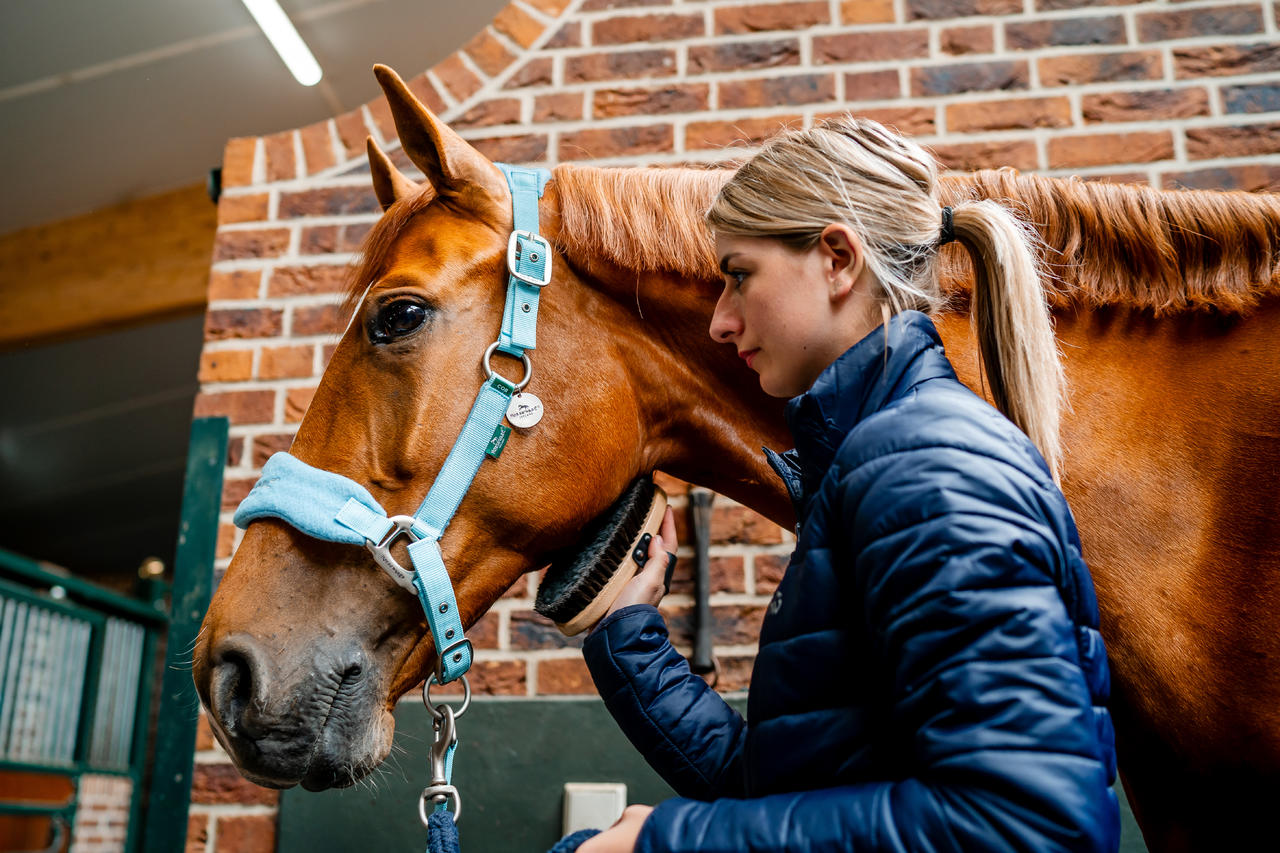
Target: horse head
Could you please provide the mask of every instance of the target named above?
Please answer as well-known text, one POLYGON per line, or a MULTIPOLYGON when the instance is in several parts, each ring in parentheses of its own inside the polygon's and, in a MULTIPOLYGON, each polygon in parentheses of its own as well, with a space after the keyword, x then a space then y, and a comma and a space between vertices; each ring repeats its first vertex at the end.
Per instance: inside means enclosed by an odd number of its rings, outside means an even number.
MULTIPOLYGON (((501 171, 422 106, 393 71, 374 69, 389 101, 404 151, 427 178, 421 186, 408 178, 369 140, 373 185, 385 213, 368 238, 353 293, 352 318, 323 375, 289 452, 312 467, 344 476, 365 487, 390 515, 413 514, 439 471, 486 376, 485 351, 498 337, 506 293, 508 239, 513 227, 511 195, 501 171)), ((499 460, 484 464, 440 543, 464 625, 470 625, 523 574, 546 564, 547 555, 570 546, 588 521, 603 512, 635 477, 661 467, 697 479, 697 461, 710 442, 676 436, 689 424, 680 399, 697 395, 707 366, 734 372, 742 389, 752 385, 729 351, 716 353, 705 332, 716 285, 663 288, 645 294, 644 320, 637 315, 639 276, 617 270, 615 288, 605 282, 611 271, 594 258, 566 258, 559 245, 539 318, 531 390, 546 403, 546 415, 536 426, 513 433, 499 460), (694 343, 690 368, 671 342, 694 343)), ((195 654, 194 677, 214 732, 247 778, 274 788, 300 783, 310 789, 350 785, 375 767, 391 749, 394 701, 424 679, 436 662, 436 650, 420 605, 375 564, 364 547, 319 541, 274 518, 250 523, 209 609, 195 654)), ((541 231, 556 246, 561 226, 554 179, 541 200, 541 231)), ((526 367, 498 352, 490 362, 495 371, 517 382, 526 367)), ((720 415, 700 426, 703 433, 730 433, 734 418, 720 415)), ((395 553, 405 566, 403 541, 395 553)))

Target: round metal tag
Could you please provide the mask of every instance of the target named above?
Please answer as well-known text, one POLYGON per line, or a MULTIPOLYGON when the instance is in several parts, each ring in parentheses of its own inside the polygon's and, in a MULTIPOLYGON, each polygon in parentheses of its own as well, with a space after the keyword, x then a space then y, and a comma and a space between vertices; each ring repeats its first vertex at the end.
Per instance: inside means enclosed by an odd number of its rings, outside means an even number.
POLYGON ((544 408, 540 399, 532 393, 522 392, 514 395, 509 404, 506 414, 508 421, 515 427, 523 429, 529 428, 535 425, 541 420, 544 413, 544 408))

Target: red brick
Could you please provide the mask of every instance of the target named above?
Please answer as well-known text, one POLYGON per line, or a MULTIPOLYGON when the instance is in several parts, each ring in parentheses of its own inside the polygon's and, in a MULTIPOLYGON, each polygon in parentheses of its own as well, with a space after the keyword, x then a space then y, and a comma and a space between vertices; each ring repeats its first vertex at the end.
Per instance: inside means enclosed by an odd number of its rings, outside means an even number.
POLYGON ((288 451, 291 446, 295 433, 272 433, 270 434, 259 434, 252 437, 251 465, 260 469, 272 455, 277 452, 288 451))
POLYGON ((486 695, 525 696, 527 692, 527 664, 523 661, 495 661, 481 660, 475 662, 467 674, 473 690, 476 695, 486 695))
POLYGON ((302 255, 327 254, 359 251, 363 241, 372 227, 372 222, 330 225, 304 227, 301 233, 299 251, 302 255))
POLYGON ((650 76, 670 76, 676 72, 676 60, 674 51, 663 49, 645 49, 640 50, 590 54, 566 58, 564 73, 566 83, 592 82, 613 79, 626 79, 650 76))
POLYGON ((1159 51, 1130 51, 1113 53, 1076 55, 1044 58, 1039 60, 1038 67, 1042 85, 1068 85, 1109 81, 1152 80, 1163 77, 1163 61, 1159 51))
POLYGON ((479 77, 464 64, 456 52, 438 63, 432 70, 445 88, 455 99, 462 101, 467 99, 481 88, 483 84, 479 77))
POLYGON ((954 94, 971 91, 1010 90, 1027 89, 1030 71, 1024 61, 994 61, 992 62, 960 63, 912 69, 911 78, 912 94, 920 96, 954 94))
POLYGON ((744 118, 732 120, 693 122, 687 125, 685 132, 685 148, 691 150, 723 148, 733 146, 756 146, 785 129, 803 126, 803 117, 798 115, 782 115, 778 116, 744 118))
POLYGON ((592 159, 672 151, 674 135, 672 126, 666 124, 606 129, 590 129, 565 133, 560 137, 559 160, 592 159))
POLYGON ((204 814, 189 814, 187 832, 184 853, 207 853, 207 845, 209 830, 209 816, 204 814))
POLYGON ((811 103, 835 100, 835 80, 831 74, 801 74, 782 77, 764 78, 736 81, 724 81, 719 84, 719 104, 722 109, 730 109, 761 106, 775 106, 811 103))
POLYGON ((295 423, 301 421, 314 396, 316 387, 289 388, 286 393, 284 417, 286 422, 295 423))
POLYGON ((506 124, 518 124, 520 120, 521 101, 514 98, 502 98, 482 101, 464 114, 450 123, 453 128, 458 129, 501 125, 506 124))
POLYGON ((228 523, 219 523, 215 547, 215 559, 226 559, 231 557, 233 553, 236 528, 234 524, 228 523))
POLYGON ((1136 17, 1138 39, 1145 42, 1163 41, 1213 35, 1239 35, 1263 32, 1262 9, 1255 3, 1244 5, 1216 6, 1145 13, 1136 17))
POLYGON ((714 660, 718 665, 718 674, 715 681, 714 687, 717 692, 724 693, 746 690, 749 686, 755 659, 754 656, 725 656, 717 655, 714 660))
POLYGON ((1071 125, 1071 109, 1069 100, 1064 96, 1057 97, 1026 98, 952 104, 946 107, 946 124, 948 132, 968 132, 984 130, 1003 130, 1042 127, 1065 127, 1071 125))
POLYGON ((1270 123, 1239 126, 1190 128, 1185 131, 1187 156, 1191 159, 1202 159, 1270 155, 1280 152, 1280 123, 1270 123))
POLYGON ((555 17, 562 13, 568 6, 572 0, 525 0, 526 3, 551 17, 555 17))
MULTIPOLYGON (((851 111, 854 115, 874 120, 903 134, 910 135, 928 135, 936 132, 936 119, 934 106, 918 106, 916 107, 894 107, 874 109, 866 108, 856 108, 851 111)), ((821 117, 815 115, 815 120, 821 117)))
POLYGON ((708 84, 673 84, 656 88, 601 89, 596 91, 593 100, 593 116, 599 118, 638 115, 653 115, 701 111, 707 109, 708 104, 709 88, 708 84))
MULTIPOLYGON (((415 97, 425 106, 434 113, 441 113, 447 108, 444 99, 430 79, 424 73, 415 76, 406 81, 406 86, 415 97)), ((394 129, 385 133, 384 136, 389 139, 395 138, 394 129)), ((380 98, 377 103, 385 106, 386 100, 380 98)), ((468 76, 475 77, 464 68, 463 69, 468 76)), ((440 70, 438 66, 434 70, 440 70)))
POLYGON ((714 544, 733 544, 738 543, 761 544, 773 544, 782 542, 781 530, 778 526, 761 515, 746 507, 738 505, 718 505, 712 510, 711 529, 711 539, 714 544))
POLYGON ((1053 137, 1049 140, 1048 157, 1050 168, 1072 168, 1127 163, 1138 163, 1169 159, 1174 156, 1172 134, 1168 131, 1121 133, 1053 137))
MULTIPOLYGON (((366 104, 369 115, 372 120, 377 133, 382 139, 393 140, 397 139, 397 132, 389 106, 385 98, 380 97, 366 104)), ((365 147, 362 142, 361 149, 365 147)))
POLYGON ((506 69, 516 58, 487 28, 479 33, 462 48, 467 54, 484 73, 491 77, 496 76, 506 69))
POLYGON ((474 647, 480 649, 497 649, 499 645, 498 639, 500 618, 497 611, 489 611, 467 629, 466 635, 471 641, 474 647))
POLYGON ((717 645, 748 645, 758 641, 760 628, 765 612, 765 605, 730 605, 712 607, 713 629, 713 642, 717 645))
POLYGON ((1207 89, 1197 88, 1151 90, 1124 92, 1109 92, 1082 96, 1082 114, 1085 121, 1091 123, 1137 121, 1184 118, 1194 116, 1206 116, 1210 114, 1207 89))
POLYGON ((208 310, 205 320, 205 340, 222 340, 240 338, 278 337, 282 329, 282 311, 277 309, 257 308, 237 308, 208 310))
POLYGON ((473 139, 468 140, 472 146, 491 160, 512 163, 530 163, 545 160, 547 155, 548 137, 543 134, 526 134, 521 135, 473 139))
POLYGON ((953 55, 961 55, 990 53, 994 51, 994 27, 989 25, 943 28, 940 33, 940 46, 943 53, 953 55))
POLYGON ((293 131, 286 131, 263 137, 265 154, 266 170, 266 180, 269 182, 294 179, 298 176, 294 145, 293 131))
POLYGON ((549 619, 531 610, 511 610, 509 617, 509 641, 511 649, 545 649, 580 648, 585 636, 567 637, 562 634, 549 619))
POLYGON ((538 661, 537 676, 537 695, 594 695, 596 691, 585 663, 580 657, 565 659, 546 659, 538 661))
POLYGON ((1016 14, 1023 11, 1023 0, 906 0, 907 20, 927 19, 932 20, 957 17, 965 17, 983 15, 991 16, 1016 14))
POLYGON ((245 186, 252 184, 257 141, 257 137, 240 137, 229 139, 224 149, 221 178, 223 187, 245 186))
POLYGON ((935 156, 946 168, 967 171, 988 168, 1012 167, 1021 170, 1031 170, 1038 167, 1038 159, 1035 143, 1029 140, 1011 140, 996 142, 961 143, 938 144, 930 146, 935 156))
POLYGON ((348 318, 340 313, 340 305, 326 305, 298 307, 293 310, 291 332, 292 336, 301 336, 331 334, 339 334, 344 331, 348 318))
POLYGON ((582 45, 582 23, 577 21, 562 25, 543 46, 543 49, 554 49, 572 47, 578 47, 582 45))
POLYGON ((827 36, 815 36, 813 40, 813 60, 815 64, 857 62, 876 62, 929 56, 928 31, 921 29, 907 30, 856 32, 827 36))
POLYGON ((262 278, 262 272, 258 270, 238 270, 230 272, 211 272, 209 281, 208 298, 210 302, 229 299, 248 299, 257 298, 262 278))
POLYGON ((371 185, 333 186, 294 192, 281 192, 276 216, 282 220, 308 216, 377 213, 382 211, 371 185))
POLYGON ((890 23, 896 20, 893 0, 842 0, 840 7, 840 22, 846 24, 879 23, 890 23))
POLYGON ((1124 172, 1100 172, 1096 173, 1085 171, 1073 173, 1073 177, 1086 181, 1102 183, 1150 185, 1149 177, 1143 172, 1128 171, 1124 172))
POLYGON ((849 73, 844 75, 845 101, 858 101, 881 100, 896 98, 902 96, 902 91, 899 73, 894 69, 880 71, 849 73))
POLYGON ((528 48, 542 35, 544 28, 541 23, 513 3, 508 3, 496 16, 493 21, 494 28, 506 35, 524 48, 528 48))
POLYGON ((275 379, 309 377, 313 375, 314 347, 310 345, 301 346, 267 347, 262 350, 257 377, 263 379, 275 379))
POLYGON ((195 399, 194 412, 195 417, 218 416, 227 416, 232 424, 269 423, 273 420, 275 392, 270 390, 254 390, 250 391, 231 391, 215 393, 198 393, 195 399))
POLYGON ((1274 81, 1269 81, 1264 83, 1224 86, 1221 90, 1225 112, 1230 114, 1274 112, 1280 111, 1280 84, 1274 81))
POLYGON ((533 122, 547 122, 577 120, 583 118, 583 103, 584 99, 582 93, 566 92, 537 96, 534 101, 533 122))
POLYGON ((1040 11, 1050 11, 1093 7, 1098 6, 1106 7, 1111 6, 1133 5, 1143 2, 1150 2, 1150 0, 1036 0, 1036 8, 1040 11))
POLYGON ((763 31, 804 29, 832 23, 829 4, 822 0, 819 2, 783 2, 723 7, 714 10, 714 30, 716 34, 738 34, 763 31))
POLYGON ((600 11, 616 9, 649 6, 669 5, 672 0, 586 0, 579 9, 583 11, 600 11))
POLYGON ((1248 192, 1275 191, 1280 187, 1280 165, 1268 164, 1251 164, 1247 165, 1211 168, 1168 173, 1161 176, 1161 184, 1164 189, 1175 189, 1240 190, 1248 192))
POLYGON ((309 125, 301 129, 300 134, 307 175, 313 174, 336 165, 336 158, 334 152, 332 132, 327 120, 309 125))
POLYGON ((342 292, 346 287, 351 269, 345 265, 328 264, 324 265, 293 267, 278 267, 272 272, 268 286, 268 295, 273 297, 342 292))
POLYGON ((239 467, 243 460, 244 456, 245 446, 248 441, 247 437, 228 440, 226 463, 227 467, 239 467))
POLYGON ((357 109, 336 117, 335 122, 339 138, 344 148, 345 157, 349 159, 353 158, 364 153, 366 149, 366 138, 369 134, 369 129, 365 122, 363 110, 357 109))
POLYGON ((285 252, 289 245, 290 232, 282 227, 271 229, 231 230, 220 229, 216 235, 213 251, 213 261, 250 258, 277 257, 285 252))
POLYGON ((790 558, 784 555, 762 554, 757 554, 754 559, 755 591, 756 595, 771 595, 777 587, 781 580, 789 563, 790 558))
POLYGON ((513 89, 541 85, 549 85, 552 81, 552 60, 548 57, 538 57, 530 60, 522 65, 508 80, 504 85, 503 89, 513 89))
POLYGON ((592 43, 596 45, 607 45, 675 40, 705 35, 705 29, 701 12, 693 14, 655 14, 618 17, 597 21, 592 24, 592 43))
MULTIPOLYGON (((744 559, 740 556, 728 556, 726 557, 710 557, 709 562, 711 593, 745 593, 745 580, 744 559)), ((695 594, 695 560, 682 558, 677 561, 677 565, 672 577, 671 590, 672 594, 695 594)))
POLYGON ((274 815, 220 815, 217 820, 216 843, 216 853, 276 853, 276 824, 274 815))
POLYGON ((265 221, 268 217, 268 206, 269 196, 265 193, 247 195, 222 195, 217 206, 217 220, 218 226, 233 223, 265 221))
POLYGON ((774 40, 741 42, 718 42, 713 44, 691 46, 688 51, 688 70, 690 74, 730 71, 739 71, 761 68, 798 65, 800 60, 800 42, 792 37, 774 40))
POLYGON ((1027 50, 1053 46, 1069 46, 1123 44, 1126 39, 1124 20, 1119 16, 1073 18, 1023 22, 1010 22, 1005 24, 1005 42, 1007 50, 1027 50))
POLYGON ((202 353, 197 377, 200 382, 225 382, 244 381, 252 378, 253 350, 220 350, 218 351, 206 351, 202 353))
POLYGON ((1273 73, 1280 70, 1280 43, 1269 42, 1243 45, 1230 45, 1180 48, 1173 51, 1175 76, 1180 79, 1219 76, 1232 76, 1248 74, 1273 73))

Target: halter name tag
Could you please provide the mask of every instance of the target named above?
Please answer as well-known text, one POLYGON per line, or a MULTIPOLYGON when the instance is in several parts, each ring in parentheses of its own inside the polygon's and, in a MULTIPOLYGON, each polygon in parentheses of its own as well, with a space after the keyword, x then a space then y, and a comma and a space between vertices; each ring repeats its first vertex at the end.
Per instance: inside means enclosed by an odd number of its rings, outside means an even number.
POLYGON ((506 417, 514 427, 525 429, 535 426, 542 419, 544 412, 544 407, 540 399, 531 393, 523 392, 514 394, 507 408, 506 417))

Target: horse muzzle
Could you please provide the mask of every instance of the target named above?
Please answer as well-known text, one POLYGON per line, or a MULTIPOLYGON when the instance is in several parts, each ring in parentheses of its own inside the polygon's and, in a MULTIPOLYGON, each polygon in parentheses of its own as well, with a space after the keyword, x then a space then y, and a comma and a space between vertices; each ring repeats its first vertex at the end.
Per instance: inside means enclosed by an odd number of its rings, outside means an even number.
POLYGON ((282 660, 267 654, 253 638, 242 634, 222 638, 209 653, 207 678, 197 678, 214 733, 245 777, 264 787, 285 788, 298 784, 311 791, 350 786, 376 767, 390 750, 392 719, 381 707, 384 693, 366 655, 357 644, 314 650, 310 662, 297 661, 287 669, 294 677, 280 676, 282 660))

